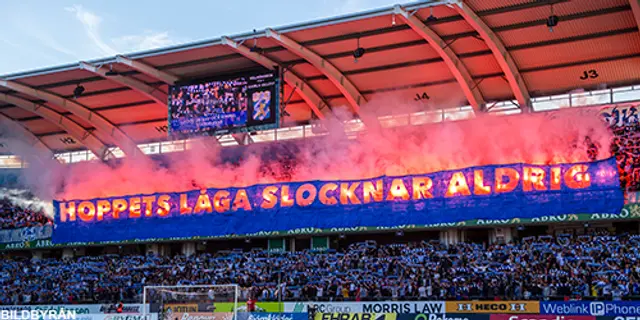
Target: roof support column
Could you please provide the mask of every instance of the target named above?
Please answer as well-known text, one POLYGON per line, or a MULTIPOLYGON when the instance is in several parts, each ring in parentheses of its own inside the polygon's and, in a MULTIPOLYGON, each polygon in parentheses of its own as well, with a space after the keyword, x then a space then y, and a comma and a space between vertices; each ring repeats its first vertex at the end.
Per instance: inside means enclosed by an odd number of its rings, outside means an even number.
POLYGON ((136 143, 121 130, 102 116, 86 107, 76 102, 48 92, 30 87, 13 81, 0 80, 0 86, 5 87, 24 94, 44 100, 50 103, 55 104, 63 109, 68 111, 86 121, 107 136, 111 136, 115 144, 122 150, 124 154, 130 157, 139 156, 146 156, 138 147, 136 143))
POLYGON ((67 117, 44 105, 32 102, 31 101, 7 94, 0 94, 0 100, 11 104, 28 111, 35 113, 65 131, 77 141, 84 145, 99 159, 106 160, 108 153, 108 147, 92 133, 88 131, 74 121, 67 117))
POLYGON ((478 32, 492 52, 495 58, 502 69, 522 112, 525 113, 532 111, 531 102, 528 90, 515 62, 500 39, 492 29, 467 5, 460 0, 450 6, 467 21, 466 22, 478 32))
MULTIPOLYGON (((117 56, 116 61, 131 67, 145 74, 160 80, 169 85, 174 85, 181 79, 176 76, 166 72, 161 71, 155 68, 140 62, 133 60, 127 58, 122 56, 117 56)), ((168 107, 168 94, 163 93, 162 102, 160 102, 163 105, 168 107)), ((240 144, 245 139, 238 140, 234 134, 234 139, 240 144)), ((149 86, 139 81, 143 85, 156 90, 156 89, 149 86)), ((137 81, 136 79, 124 78, 128 81, 133 80, 137 81)), ((159 103, 158 99, 151 97, 156 101, 159 103)), ((161 91, 156 91, 154 92, 158 93, 161 91)), ((216 138, 216 141, 220 142, 216 138)))
POLYGON ((636 23, 640 33, 640 0, 629 0, 631 5, 632 11, 635 17, 636 23))
POLYGON ((171 85, 176 83, 179 79, 177 76, 161 71, 144 63, 138 61, 132 60, 120 55, 116 57, 116 62, 126 65, 142 73, 155 78, 161 80, 166 83, 171 85))
MULTIPOLYGON (((322 99, 318 93, 303 80, 291 70, 286 71, 288 72, 284 72, 284 81, 292 87, 297 89, 299 94, 311 109, 318 119, 324 120, 325 116, 321 110, 328 106, 326 102, 322 99)), ((247 47, 227 37, 222 37, 222 43, 228 46, 237 52, 270 70, 273 70, 280 64, 257 52, 253 52, 247 47)))
POLYGON ((232 134, 232 136, 236 142, 240 145, 248 145, 254 142, 253 141, 253 140, 249 134, 245 132, 246 133, 240 133, 232 134))
POLYGON ((355 114, 357 114, 365 125, 370 128, 379 128, 380 125, 376 118, 364 116, 360 109, 360 106, 367 103, 367 101, 357 88, 341 71, 328 61, 316 53, 298 43, 290 38, 271 29, 266 29, 266 36, 272 39, 284 47, 291 52, 299 56, 316 67, 320 71, 337 87, 350 104, 355 114))
MULTIPOLYGON (((26 128, 21 125, 14 120, 0 113, 0 124, 2 124, 4 128, 11 130, 12 135, 18 139, 31 146, 39 152, 39 156, 49 158, 47 159, 52 159, 54 155, 53 151, 48 147, 37 137, 30 131, 26 128)), ((2 132, 0 132, 0 136, 3 136, 4 139, 11 138, 10 136, 2 135, 2 132)))
POLYGON ((428 42, 443 60, 461 87, 464 94, 471 106, 474 108, 475 112, 479 112, 483 111, 486 103, 481 93, 478 88, 474 83, 472 78, 468 70, 464 64, 446 42, 423 22, 414 15, 411 14, 398 5, 394 6, 394 14, 398 15, 419 35, 428 42))
POLYGON ((167 94, 143 82, 133 78, 120 75, 111 75, 107 76, 108 69, 103 66, 99 67, 90 64, 85 62, 81 62, 80 65, 81 68, 101 76, 105 78, 121 84, 141 93, 160 104, 165 105, 167 104, 167 94))

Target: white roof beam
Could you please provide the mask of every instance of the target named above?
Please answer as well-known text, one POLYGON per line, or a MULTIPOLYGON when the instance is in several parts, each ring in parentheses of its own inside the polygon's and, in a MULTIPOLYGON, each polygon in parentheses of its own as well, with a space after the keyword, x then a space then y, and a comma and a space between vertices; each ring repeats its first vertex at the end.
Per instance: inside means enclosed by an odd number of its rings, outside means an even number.
POLYGON ((492 52, 502 70, 511 89, 519 105, 522 112, 528 112, 532 111, 532 107, 529 92, 516 64, 511 55, 507 50, 501 39, 497 35, 468 5, 461 1, 457 1, 449 6, 463 17, 468 24, 477 31, 492 52))
POLYGON ((85 70, 92 72, 105 78, 126 86, 145 95, 146 96, 151 99, 162 105, 167 105, 167 94, 161 91, 157 88, 151 86, 143 82, 133 78, 120 75, 106 75, 111 70, 103 66, 97 66, 84 62, 80 62, 80 67, 85 70))
MULTIPOLYGON (((328 106, 327 104, 315 90, 291 70, 287 70, 283 76, 285 82, 297 90, 299 94, 311 109, 318 119, 324 120, 326 115, 321 111, 328 106)), ((227 37, 222 37, 222 43, 251 60, 262 65, 267 69, 274 70, 279 64, 264 55, 257 52, 252 52, 251 49, 227 37)))
POLYGON ((99 159, 107 159, 108 151, 108 147, 92 133, 88 131, 74 121, 67 117, 44 105, 14 96, 6 94, 0 94, 0 100, 36 114, 65 131, 78 142, 84 145, 99 159))
POLYGON ((37 137, 33 133, 23 126, 16 121, 0 113, 0 123, 3 127, 7 128, 12 131, 10 136, 4 136, 3 139, 9 139, 14 136, 18 139, 31 146, 39 152, 39 156, 45 157, 49 159, 52 159, 54 155, 53 151, 47 146, 37 137))
POLYGON ((420 36, 427 41, 443 60, 461 87, 464 94, 470 104, 476 112, 484 111, 486 103, 477 85, 474 83, 470 73, 464 64, 457 55, 445 41, 422 21, 414 15, 408 12, 397 4, 394 9, 394 13, 398 15, 420 36))
POLYGON ((633 13, 635 18, 636 24, 638 27, 640 33, 640 0, 629 0, 632 10, 633 13))
POLYGON ((138 156, 141 157, 147 157, 138 147, 136 143, 121 130, 101 115, 81 104, 54 94, 27 86, 14 81, 0 80, 0 86, 2 86, 29 96, 41 99, 53 104, 75 115, 95 127, 100 132, 113 138, 114 143, 121 149, 124 154, 130 157, 138 156))
POLYGON ((152 77, 160 80, 168 84, 172 85, 176 83, 180 79, 174 75, 161 71, 154 67, 148 65, 139 61, 133 60, 125 57, 119 54, 116 58, 116 62, 126 65, 142 73, 152 77))
POLYGON ((364 115, 361 111, 361 106, 367 103, 366 98, 361 94, 359 90, 341 71, 327 60, 311 50, 303 46, 290 38, 271 29, 266 29, 266 36, 277 42, 288 50, 304 59, 315 67, 325 75, 340 91, 347 100, 356 115, 357 114, 365 125, 370 128, 380 128, 377 118, 364 115))

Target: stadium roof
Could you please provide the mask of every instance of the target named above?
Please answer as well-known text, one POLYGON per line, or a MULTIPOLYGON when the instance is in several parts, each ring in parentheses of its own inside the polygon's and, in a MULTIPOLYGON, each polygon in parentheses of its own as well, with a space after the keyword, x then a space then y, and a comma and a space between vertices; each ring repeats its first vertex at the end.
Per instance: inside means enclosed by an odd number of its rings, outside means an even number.
MULTIPOLYGON (((462 4, 455 0, 419 2, 333 18, 126 55, 7 75, 0 77, 0 123, 15 122, 27 129, 22 134, 54 151, 88 149, 96 153, 104 152, 105 146, 118 146, 126 153, 136 152, 136 143, 166 140, 167 98, 168 84, 178 81, 228 74, 276 64, 284 69, 285 83, 283 100, 287 102, 285 125, 308 123, 310 119, 323 117, 341 108, 357 117, 359 112, 366 112, 367 102, 377 95, 390 97, 392 103, 411 105, 424 109, 471 105, 477 110, 485 110, 496 101, 512 101, 524 111, 530 110, 530 97, 565 93, 578 89, 599 89, 640 83, 640 0, 467 0, 462 4), (552 30, 546 25, 549 15, 557 15, 560 21, 552 30), (86 89, 78 99, 73 99, 73 91, 80 84, 86 89), (353 53, 358 45, 366 51, 356 62, 353 53), (116 76, 105 76, 111 67, 116 76)), ((376 112, 391 113, 395 110, 390 106, 376 112)))

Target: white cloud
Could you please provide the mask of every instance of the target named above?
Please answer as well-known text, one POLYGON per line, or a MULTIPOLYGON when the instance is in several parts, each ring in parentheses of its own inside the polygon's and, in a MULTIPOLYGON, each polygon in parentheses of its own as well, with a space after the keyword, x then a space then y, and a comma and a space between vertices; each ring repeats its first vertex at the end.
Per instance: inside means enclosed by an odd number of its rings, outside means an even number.
POLYGON ((75 18, 81 22, 84 28, 87 35, 98 48, 101 52, 107 55, 116 55, 117 51, 103 41, 100 35, 99 30, 100 25, 102 21, 101 17, 91 12, 86 10, 80 5, 75 5, 72 7, 65 8, 66 10, 75 14, 75 18))
POLYGON ((119 53, 154 49, 171 45, 177 42, 171 39, 168 32, 162 32, 146 31, 141 34, 125 35, 113 38, 108 41, 104 41, 100 33, 100 29, 103 19, 96 14, 84 8, 80 5, 76 5, 64 9, 70 12, 74 13, 77 20, 81 22, 87 35, 98 49, 105 55, 115 55, 119 53))
POLYGON ((370 4, 368 0, 340 0, 341 5, 335 7, 336 14, 345 14, 356 13, 370 8, 370 4))
POLYGON ((116 38, 112 40, 115 45, 125 51, 141 51, 155 49, 172 45, 178 43, 172 39, 171 39, 168 32, 157 32, 147 31, 140 35, 127 35, 116 38))

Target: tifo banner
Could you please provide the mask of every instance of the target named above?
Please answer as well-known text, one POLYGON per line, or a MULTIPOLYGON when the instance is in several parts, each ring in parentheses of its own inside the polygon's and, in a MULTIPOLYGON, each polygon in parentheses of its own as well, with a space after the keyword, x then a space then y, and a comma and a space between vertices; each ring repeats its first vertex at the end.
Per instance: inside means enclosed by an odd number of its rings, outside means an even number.
POLYGON ((502 313, 509 314, 533 314, 540 313, 540 303, 536 301, 446 301, 446 313, 479 313, 498 314, 502 313))
POLYGON ((540 304, 540 314, 572 315, 610 316, 636 316, 640 315, 640 301, 570 301, 564 302, 548 301, 542 301, 540 304))
POLYGON ((318 313, 409 313, 443 314, 445 311, 445 303, 442 301, 383 301, 379 302, 298 302, 284 303, 284 312, 308 312, 309 307, 315 307, 318 313))
POLYGON ((398 314, 396 320, 490 320, 490 314, 466 314, 456 313, 454 314, 398 314))
MULTIPOLYGON (((261 232, 253 235, 270 236, 274 237, 301 234, 312 234, 316 235, 329 234, 333 234, 337 232, 358 233, 394 229, 418 230, 429 229, 437 229, 453 227, 469 226, 484 226, 482 227, 517 225, 526 225, 544 223, 581 222, 624 220, 635 220, 640 219, 640 204, 634 203, 625 205, 619 214, 600 213, 584 214, 567 214, 556 216, 552 216, 546 215, 533 218, 491 219, 478 219, 470 220, 454 223, 442 223, 419 225, 405 225, 390 227, 368 227, 340 228, 292 230, 265 232, 261 232)), ((27 249, 50 248, 72 246, 78 246, 114 244, 132 244, 174 240, 179 240, 181 239, 158 238, 153 239, 98 242, 77 242, 61 244, 55 244, 49 239, 38 240, 4 244, 0 243, 0 251, 5 250, 16 250, 27 249)), ((228 235, 224 238, 232 238, 245 236, 246 235, 228 235)), ((198 239, 206 239, 209 237, 198 237, 198 239)))
POLYGON ((530 314, 508 315, 510 314, 493 314, 490 316, 490 320, 596 320, 596 317, 592 316, 570 316, 552 315, 530 314))
POLYGON ((238 312, 236 320, 308 320, 308 315, 304 313, 273 313, 251 312, 238 312))
POLYGON ((8 243, 12 243, 30 241, 43 239, 47 239, 51 237, 53 228, 49 225, 44 226, 24 228, 9 230, 0 230, 0 243, 4 244, 8 243))
POLYGON ((397 320, 397 314, 393 313, 383 313, 379 314, 375 313, 317 313, 314 320, 397 320))
POLYGON ((289 230, 301 228, 322 228, 383 227, 463 221, 473 219, 507 219, 578 213, 620 213, 623 202, 615 159, 585 163, 544 166, 523 164, 485 166, 417 175, 397 177, 384 176, 372 179, 349 181, 320 181, 251 186, 244 188, 213 189, 185 192, 70 201, 54 201, 56 224, 52 239, 54 243, 110 241, 158 238, 183 238, 237 234, 249 234, 265 231, 289 230))

